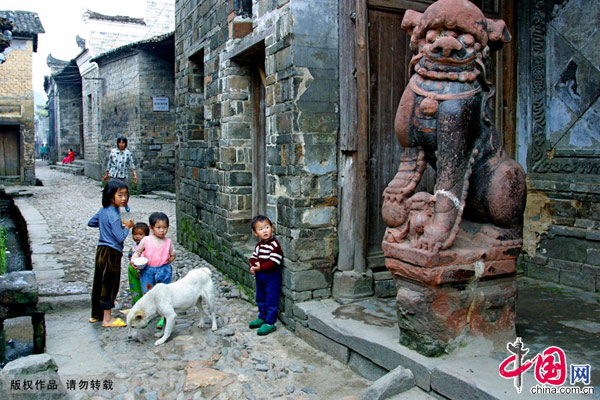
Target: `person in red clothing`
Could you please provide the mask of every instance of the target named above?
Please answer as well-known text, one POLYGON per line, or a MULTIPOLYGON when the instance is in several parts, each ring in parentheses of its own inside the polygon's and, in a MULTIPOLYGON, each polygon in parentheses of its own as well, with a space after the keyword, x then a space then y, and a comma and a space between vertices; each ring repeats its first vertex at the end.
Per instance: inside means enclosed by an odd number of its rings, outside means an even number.
POLYGON ((69 148, 69 151, 66 157, 62 159, 62 164, 68 164, 74 161, 75 159, 75 154, 71 148, 69 148))
POLYGON ((257 215, 251 221, 252 232, 259 240, 249 261, 250 273, 255 275, 256 283, 256 300, 259 312, 258 318, 249 323, 249 328, 254 329, 258 328, 257 334, 262 336, 270 334, 276 330, 275 324, 277 317, 279 301, 279 296, 282 280, 281 268, 283 263, 283 252, 280 244, 273 236, 273 227, 271 221, 266 217, 262 215, 257 215))

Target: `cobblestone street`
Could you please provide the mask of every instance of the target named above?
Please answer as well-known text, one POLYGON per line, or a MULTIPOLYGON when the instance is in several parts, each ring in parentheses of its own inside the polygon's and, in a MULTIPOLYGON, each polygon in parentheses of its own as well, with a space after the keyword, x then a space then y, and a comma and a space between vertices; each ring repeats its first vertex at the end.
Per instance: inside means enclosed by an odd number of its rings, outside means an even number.
MULTIPOLYGON (((199 313, 195 309, 179 315, 171 338, 162 346, 155 347, 153 343, 158 330, 152 323, 145 330, 146 340, 142 343, 127 338, 127 328, 104 328, 99 324, 88 324, 89 306, 63 308, 47 314, 48 353, 56 359, 63 384, 67 379, 110 380, 113 384, 112 390, 68 390, 74 398, 158 399, 358 399, 370 382, 351 371, 349 367, 314 349, 290 332, 278 321, 276 333, 260 338, 246 326, 256 316, 256 307, 244 298, 245 292, 196 255, 175 243, 177 257, 173 264, 176 278, 183 277, 188 270, 205 265, 211 269, 217 290, 216 298, 218 330, 212 333, 207 323, 202 330, 197 327, 199 313)), ((95 252, 99 230, 87 227, 87 221, 101 206, 101 183, 93 180, 52 170, 45 166, 36 166, 36 175, 45 186, 28 188, 34 194, 26 200, 41 213, 47 223, 56 258, 64 267, 64 277, 44 281, 40 285, 40 295, 58 299, 65 294, 87 295, 91 288, 95 252)), ((131 216, 136 222, 146 222, 150 212, 163 211, 170 217, 169 237, 176 241, 175 201, 147 194, 130 198, 131 216)), ((131 306, 124 256, 118 305, 113 314, 131 306)), ((130 234, 125 243, 125 249, 129 249, 133 243, 130 234)))

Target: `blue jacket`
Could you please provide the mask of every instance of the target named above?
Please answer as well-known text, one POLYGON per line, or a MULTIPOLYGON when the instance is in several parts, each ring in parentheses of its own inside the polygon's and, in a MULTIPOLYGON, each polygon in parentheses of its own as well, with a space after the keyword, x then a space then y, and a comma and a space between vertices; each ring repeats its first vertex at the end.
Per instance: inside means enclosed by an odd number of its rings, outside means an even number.
POLYGON ((88 226, 93 227, 99 227, 100 231, 99 246, 103 245, 108 246, 122 252, 124 242, 129 232, 129 228, 124 228, 122 225, 119 209, 113 206, 102 208, 88 221, 88 226))

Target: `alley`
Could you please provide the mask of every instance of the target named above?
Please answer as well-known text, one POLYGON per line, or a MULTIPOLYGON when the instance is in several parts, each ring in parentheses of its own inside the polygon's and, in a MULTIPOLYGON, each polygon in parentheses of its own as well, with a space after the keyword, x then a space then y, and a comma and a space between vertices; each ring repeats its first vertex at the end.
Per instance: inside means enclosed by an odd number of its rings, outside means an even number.
MULTIPOLYGON (((62 380, 95 380, 112 382, 112 390, 74 389, 69 391, 74 398, 165 399, 261 399, 274 398, 297 399, 358 399, 370 382, 351 371, 348 367, 309 346, 279 323, 276 333, 260 338, 246 326, 255 316, 255 306, 244 299, 245 292, 197 256, 176 244, 177 258, 173 264, 177 279, 193 268, 208 266, 212 271, 217 290, 216 299, 219 329, 213 333, 209 328, 197 329, 198 311, 194 310, 179 315, 170 341, 159 347, 153 345, 156 328, 152 323, 145 333, 147 339, 142 343, 127 339, 127 328, 104 328, 97 324, 88 324, 89 306, 81 302, 76 307, 60 307, 46 315, 48 342, 47 351, 57 362, 62 380)), ((40 285, 41 294, 60 303, 60 294, 88 295, 91 285, 98 231, 87 227, 87 222, 101 205, 101 184, 97 181, 52 170, 45 166, 37 166, 36 175, 45 185, 28 188, 34 195, 25 200, 40 212, 46 221, 55 255, 65 274, 50 275, 40 285)), ((169 238, 176 239, 175 201, 154 196, 133 196, 130 201, 131 217, 136 221, 146 222, 150 212, 164 211, 170 218, 169 238)), ((127 286, 126 268, 122 268, 121 283, 117 308, 129 308, 131 304, 127 286)), ((130 235, 124 244, 128 250, 133 243, 130 235)))

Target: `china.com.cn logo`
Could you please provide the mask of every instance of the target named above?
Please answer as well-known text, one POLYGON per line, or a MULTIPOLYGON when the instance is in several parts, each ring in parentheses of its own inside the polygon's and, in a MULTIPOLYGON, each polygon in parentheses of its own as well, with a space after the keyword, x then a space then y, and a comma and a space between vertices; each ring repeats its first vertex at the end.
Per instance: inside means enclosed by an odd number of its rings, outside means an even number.
MULTIPOLYGON (((507 349, 512 355, 506 358, 499 366, 499 373, 503 378, 510 379, 514 379, 514 385, 518 393, 522 393, 523 379, 522 374, 535 365, 535 379, 543 386, 536 385, 531 388, 531 394, 592 394, 594 388, 590 386, 581 387, 575 386, 561 386, 567 381, 567 365, 565 353, 560 347, 553 346, 546 348, 543 352, 528 360, 524 360, 524 357, 530 350, 524 346, 519 336, 515 342, 507 344, 507 349)), ((590 385, 590 380, 591 366, 588 364, 580 365, 570 364, 570 384, 573 385, 579 382, 585 385, 590 385)))

